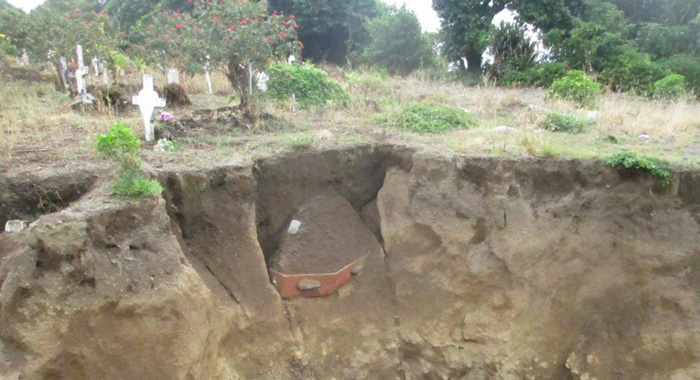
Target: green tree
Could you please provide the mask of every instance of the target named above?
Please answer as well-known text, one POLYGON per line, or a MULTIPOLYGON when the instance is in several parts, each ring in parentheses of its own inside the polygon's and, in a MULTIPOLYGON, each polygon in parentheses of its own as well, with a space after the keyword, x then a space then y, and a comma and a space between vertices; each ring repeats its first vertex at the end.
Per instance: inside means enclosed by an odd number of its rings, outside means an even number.
POLYGON ((296 40, 296 31, 298 25, 293 14, 286 17, 275 12, 268 14, 268 3, 244 0, 234 1, 225 1, 195 0, 192 12, 164 12, 155 17, 143 31, 146 37, 144 55, 150 55, 151 60, 162 65, 175 64, 190 73, 203 72, 206 65, 210 65, 210 69, 224 73, 239 96, 243 108, 249 108, 249 95, 251 90, 249 86, 250 68, 262 70, 276 57, 284 57, 298 51, 299 44, 296 40))
POLYGON ((25 46, 28 23, 28 16, 21 10, 11 5, 5 0, 0 0, 0 59, 8 55, 18 55, 25 46))
POLYGON ((371 42, 363 54, 364 61, 387 69, 392 74, 406 75, 422 66, 429 66, 433 64, 434 56, 430 39, 421 33, 421 26, 415 14, 404 7, 394 8, 370 22, 369 27, 371 42))
POLYGON ((504 9, 507 2, 503 0, 484 1, 480 0, 433 0, 433 7, 441 18, 441 37, 444 42, 442 52, 449 61, 457 62, 462 67, 462 58, 466 58, 468 71, 473 74, 480 73, 483 54, 489 44, 489 33, 492 27, 491 23, 495 15, 504 9))
POLYGON ((298 36, 304 47, 303 52, 303 57, 317 62, 326 61, 337 64, 346 64, 350 58, 360 54, 370 40, 367 24, 368 20, 379 16, 382 10, 382 6, 379 0, 271 0, 270 5, 273 10, 295 15, 301 26, 298 31, 298 36))

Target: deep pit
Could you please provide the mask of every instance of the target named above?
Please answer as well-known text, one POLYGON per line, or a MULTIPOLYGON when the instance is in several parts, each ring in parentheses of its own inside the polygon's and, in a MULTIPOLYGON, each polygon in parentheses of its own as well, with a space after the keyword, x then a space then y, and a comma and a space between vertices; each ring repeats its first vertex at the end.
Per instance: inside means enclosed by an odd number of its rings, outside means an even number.
MULTIPOLYGON (((41 216, 19 235, 0 234, 0 379, 203 379, 583 379, 700 379, 700 174, 677 171, 670 187, 662 187, 651 177, 618 172, 598 162, 436 155, 393 146, 361 146, 347 149, 300 153, 261 159, 246 165, 159 172, 158 177, 166 189, 162 199, 127 201, 108 196, 100 185, 55 214, 41 216), (361 272, 328 297, 283 299, 272 283, 269 269, 298 273, 331 273, 367 254, 361 272), (293 219, 302 221, 300 232, 291 236, 286 230, 293 219)), ((12 189, 12 178, 6 178, 5 188, 12 189)))

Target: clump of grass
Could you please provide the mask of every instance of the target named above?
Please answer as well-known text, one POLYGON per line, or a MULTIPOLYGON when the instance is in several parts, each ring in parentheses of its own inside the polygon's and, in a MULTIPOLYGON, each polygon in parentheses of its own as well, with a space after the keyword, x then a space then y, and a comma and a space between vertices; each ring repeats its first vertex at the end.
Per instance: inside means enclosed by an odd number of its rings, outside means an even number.
POLYGON ((299 133, 287 136, 285 141, 290 145, 297 150, 302 150, 306 149, 310 147, 314 144, 315 140, 315 136, 312 132, 308 131, 304 131, 299 133))
POLYGON ((670 165, 668 162, 653 156, 642 155, 634 152, 624 151, 611 156, 606 159, 606 165, 615 168, 621 168, 645 172, 655 177, 657 177, 661 186, 669 186, 672 175, 669 170, 670 165))
POLYGON ((156 181, 146 179, 141 167, 141 161, 138 155, 140 142, 131 129, 124 122, 113 124, 107 134, 99 135, 97 139, 96 149, 98 154, 117 165, 117 177, 114 183, 109 185, 109 190, 114 194, 127 197, 133 197, 156 196, 161 194, 163 190, 160 184, 156 181))
POLYGON ((385 125, 412 132, 421 133, 446 133, 457 129, 468 128, 477 124, 477 121, 468 113, 460 109, 438 104, 425 104, 417 103, 408 105, 397 111, 389 114, 379 116, 376 120, 385 125))
POLYGON ((578 117, 568 114, 556 112, 550 112, 540 125, 541 128, 554 132, 563 132, 575 134, 581 132, 586 127, 592 124, 592 120, 578 117))

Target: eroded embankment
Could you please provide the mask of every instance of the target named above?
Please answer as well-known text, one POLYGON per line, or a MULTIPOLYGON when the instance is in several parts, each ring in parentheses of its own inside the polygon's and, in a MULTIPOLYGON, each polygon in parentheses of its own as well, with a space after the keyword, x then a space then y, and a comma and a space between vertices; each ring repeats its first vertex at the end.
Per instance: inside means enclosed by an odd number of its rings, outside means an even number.
POLYGON ((0 377, 12 379, 463 379, 694 379, 700 377, 700 176, 695 173, 677 173, 670 188, 660 189, 651 178, 620 173, 593 162, 436 156, 393 147, 360 147, 351 149, 304 153, 258 161, 249 166, 212 168, 206 171, 163 172, 159 176, 166 189, 163 199, 126 202, 95 190, 62 212, 41 217, 21 234, 0 236, 0 377), (283 300, 270 281, 267 265, 323 272, 366 252, 369 256, 360 274, 331 297, 283 300), (304 219, 299 237, 291 241, 285 230, 292 218, 304 219), (322 230, 327 242, 312 233, 322 230))

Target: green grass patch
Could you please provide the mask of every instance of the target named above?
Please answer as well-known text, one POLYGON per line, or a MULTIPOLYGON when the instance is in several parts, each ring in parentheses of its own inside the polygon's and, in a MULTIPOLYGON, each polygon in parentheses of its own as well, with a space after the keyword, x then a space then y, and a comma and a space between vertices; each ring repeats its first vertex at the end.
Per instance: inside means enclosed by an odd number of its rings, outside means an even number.
POLYGON ((302 150, 307 149, 313 145, 315 141, 315 136, 312 132, 308 131, 303 131, 296 134, 290 135, 285 137, 285 141, 295 149, 298 150, 302 150))
POLYGON ((159 182, 154 180, 149 180, 138 173, 120 173, 117 178, 108 188, 114 194, 121 196, 133 198, 158 196, 162 193, 163 189, 159 182))
POLYGON ((584 128, 592 124, 594 121, 568 114, 556 112, 553 112, 548 114, 546 118, 541 122, 540 127, 546 130, 554 132, 563 132, 575 134, 582 132, 584 128))
POLYGON ((653 156, 642 155, 634 152, 625 151, 612 155, 606 159, 606 165, 615 168, 620 168, 648 173, 653 176, 657 177, 661 186, 669 186, 672 175, 669 170, 670 166, 668 162, 653 156))
POLYGON ((443 105, 435 104, 422 104, 418 103, 408 105, 397 111, 391 113, 378 116, 376 120, 385 125, 410 132, 423 133, 446 133, 458 129, 468 128, 477 125, 476 119, 468 113, 462 110, 443 105))

